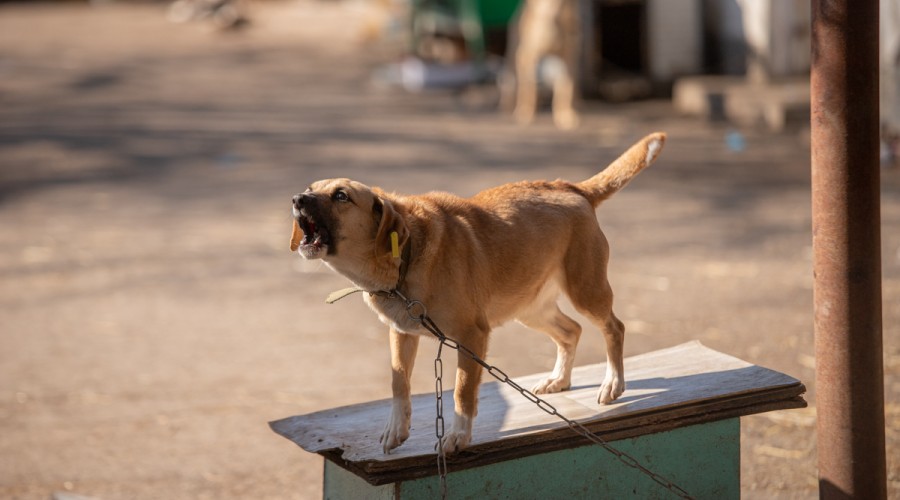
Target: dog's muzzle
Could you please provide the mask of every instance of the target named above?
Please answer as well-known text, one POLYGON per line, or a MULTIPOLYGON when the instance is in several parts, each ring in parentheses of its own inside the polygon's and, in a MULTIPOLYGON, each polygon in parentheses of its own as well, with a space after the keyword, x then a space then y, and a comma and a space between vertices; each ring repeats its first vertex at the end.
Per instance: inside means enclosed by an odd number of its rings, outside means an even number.
POLYGON ((319 215, 318 201, 315 196, 309 193, 302 193, 293 196, 292 200, 293 210, 293 215, 303 233, 303 237, 298 248, 299 253, 306 259, 320 258, 329 252, 330 234, 327 226, 319 215))

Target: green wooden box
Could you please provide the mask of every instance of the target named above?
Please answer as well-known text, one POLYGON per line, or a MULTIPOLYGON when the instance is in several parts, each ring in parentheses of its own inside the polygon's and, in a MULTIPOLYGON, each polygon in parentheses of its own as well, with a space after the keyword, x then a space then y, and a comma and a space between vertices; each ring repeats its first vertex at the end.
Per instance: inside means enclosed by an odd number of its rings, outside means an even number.
MULTIPOLYGON (((805 407, 803 384, 792 377, 730 357, 695 342, 626 359, 625 367, 628 384, 624 395, 612 405, 598 406, 594 398, 605 368, 602 364, 575 368, 571 390, 545 397, 559 412, 577 421, 646 468, 683 488, 694 498, 726 499, 740 497, 740 416, 781 409, 805 407)), ((548 415, 513 390, 494 382, 483 384, 471 447, 448 458, 447 498, 543 498, 677 498, 675 494, 599 445, 589 444, 558 418, 548 415)), ((390 454, 384 454, 377 439, 390 412, 390 400, 375 401, 278 420, 270 424, 274 430, 307 450, 325 457, 323 497, 328 499, 387 498, 398 499, 439 498, 440 487, 434 450, 434 394, 414 395, 411 438, 390 454)), ((542 374, 516 379, 521 386, 530 387, 542 374)))

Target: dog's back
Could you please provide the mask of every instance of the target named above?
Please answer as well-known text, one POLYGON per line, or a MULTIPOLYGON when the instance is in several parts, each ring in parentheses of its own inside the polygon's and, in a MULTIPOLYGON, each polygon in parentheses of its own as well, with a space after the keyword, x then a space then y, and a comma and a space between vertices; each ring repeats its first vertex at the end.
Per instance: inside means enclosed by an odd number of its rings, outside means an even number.
MULTIPOLYGON (((594 255, 604 269, 608 245, 595 217, 594 208, 624 186, 655 159, 665 140, 665 134, 648 135, 600 173, 580 183, 564 181, 528 181, 506 184, 483 191, 468 199, 445 193, 429 193, 397 200, 409 210, 420 212, 415 219, 429 221, 428 227, 417 228, 420 234, 425 234, 430 246, 443 248, 441 252, 422 257, 431 260, 428 267, 435 269, 464 269, 487 278, 490 290, 471 289, 471 293, 494 310, 488 315, 502 322, 516 315, 527 297, 536 297, 546 282, 563 278, 567 271, 565 261, 569 255, 594 255), (602 255, 582 250, 585 245, 592 247, 602 255), (442 240, 453 244, 441 245, 442 240), (550 254, 559 258, 546 258, 550 254)), ((467 280, 472 283, 483 282, 468 275, 444 275, 438 277, 444 281, 467 280)))

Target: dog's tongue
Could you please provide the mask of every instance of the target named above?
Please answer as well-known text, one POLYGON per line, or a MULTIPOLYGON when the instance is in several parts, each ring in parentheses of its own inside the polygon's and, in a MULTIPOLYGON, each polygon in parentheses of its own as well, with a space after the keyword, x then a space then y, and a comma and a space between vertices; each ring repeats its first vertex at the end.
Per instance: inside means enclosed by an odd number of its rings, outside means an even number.
POLYGON ((292 252, 297 250, 299 247, 304 235, 299 225, 299 223, 295 218, 293 222, 293 227, 290 244, 290 248, 292 252))

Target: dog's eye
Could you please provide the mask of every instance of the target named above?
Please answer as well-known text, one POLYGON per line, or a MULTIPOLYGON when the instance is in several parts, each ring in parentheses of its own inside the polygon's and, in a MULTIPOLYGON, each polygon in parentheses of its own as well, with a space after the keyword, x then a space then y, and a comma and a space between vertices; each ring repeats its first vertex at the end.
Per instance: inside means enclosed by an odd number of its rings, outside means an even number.
POLYGON ((333 195, 333 199, 336 201, 341 202, 345 202, 350 201, 350 199, 346 192, 342 191, 336 191, 333 195))

